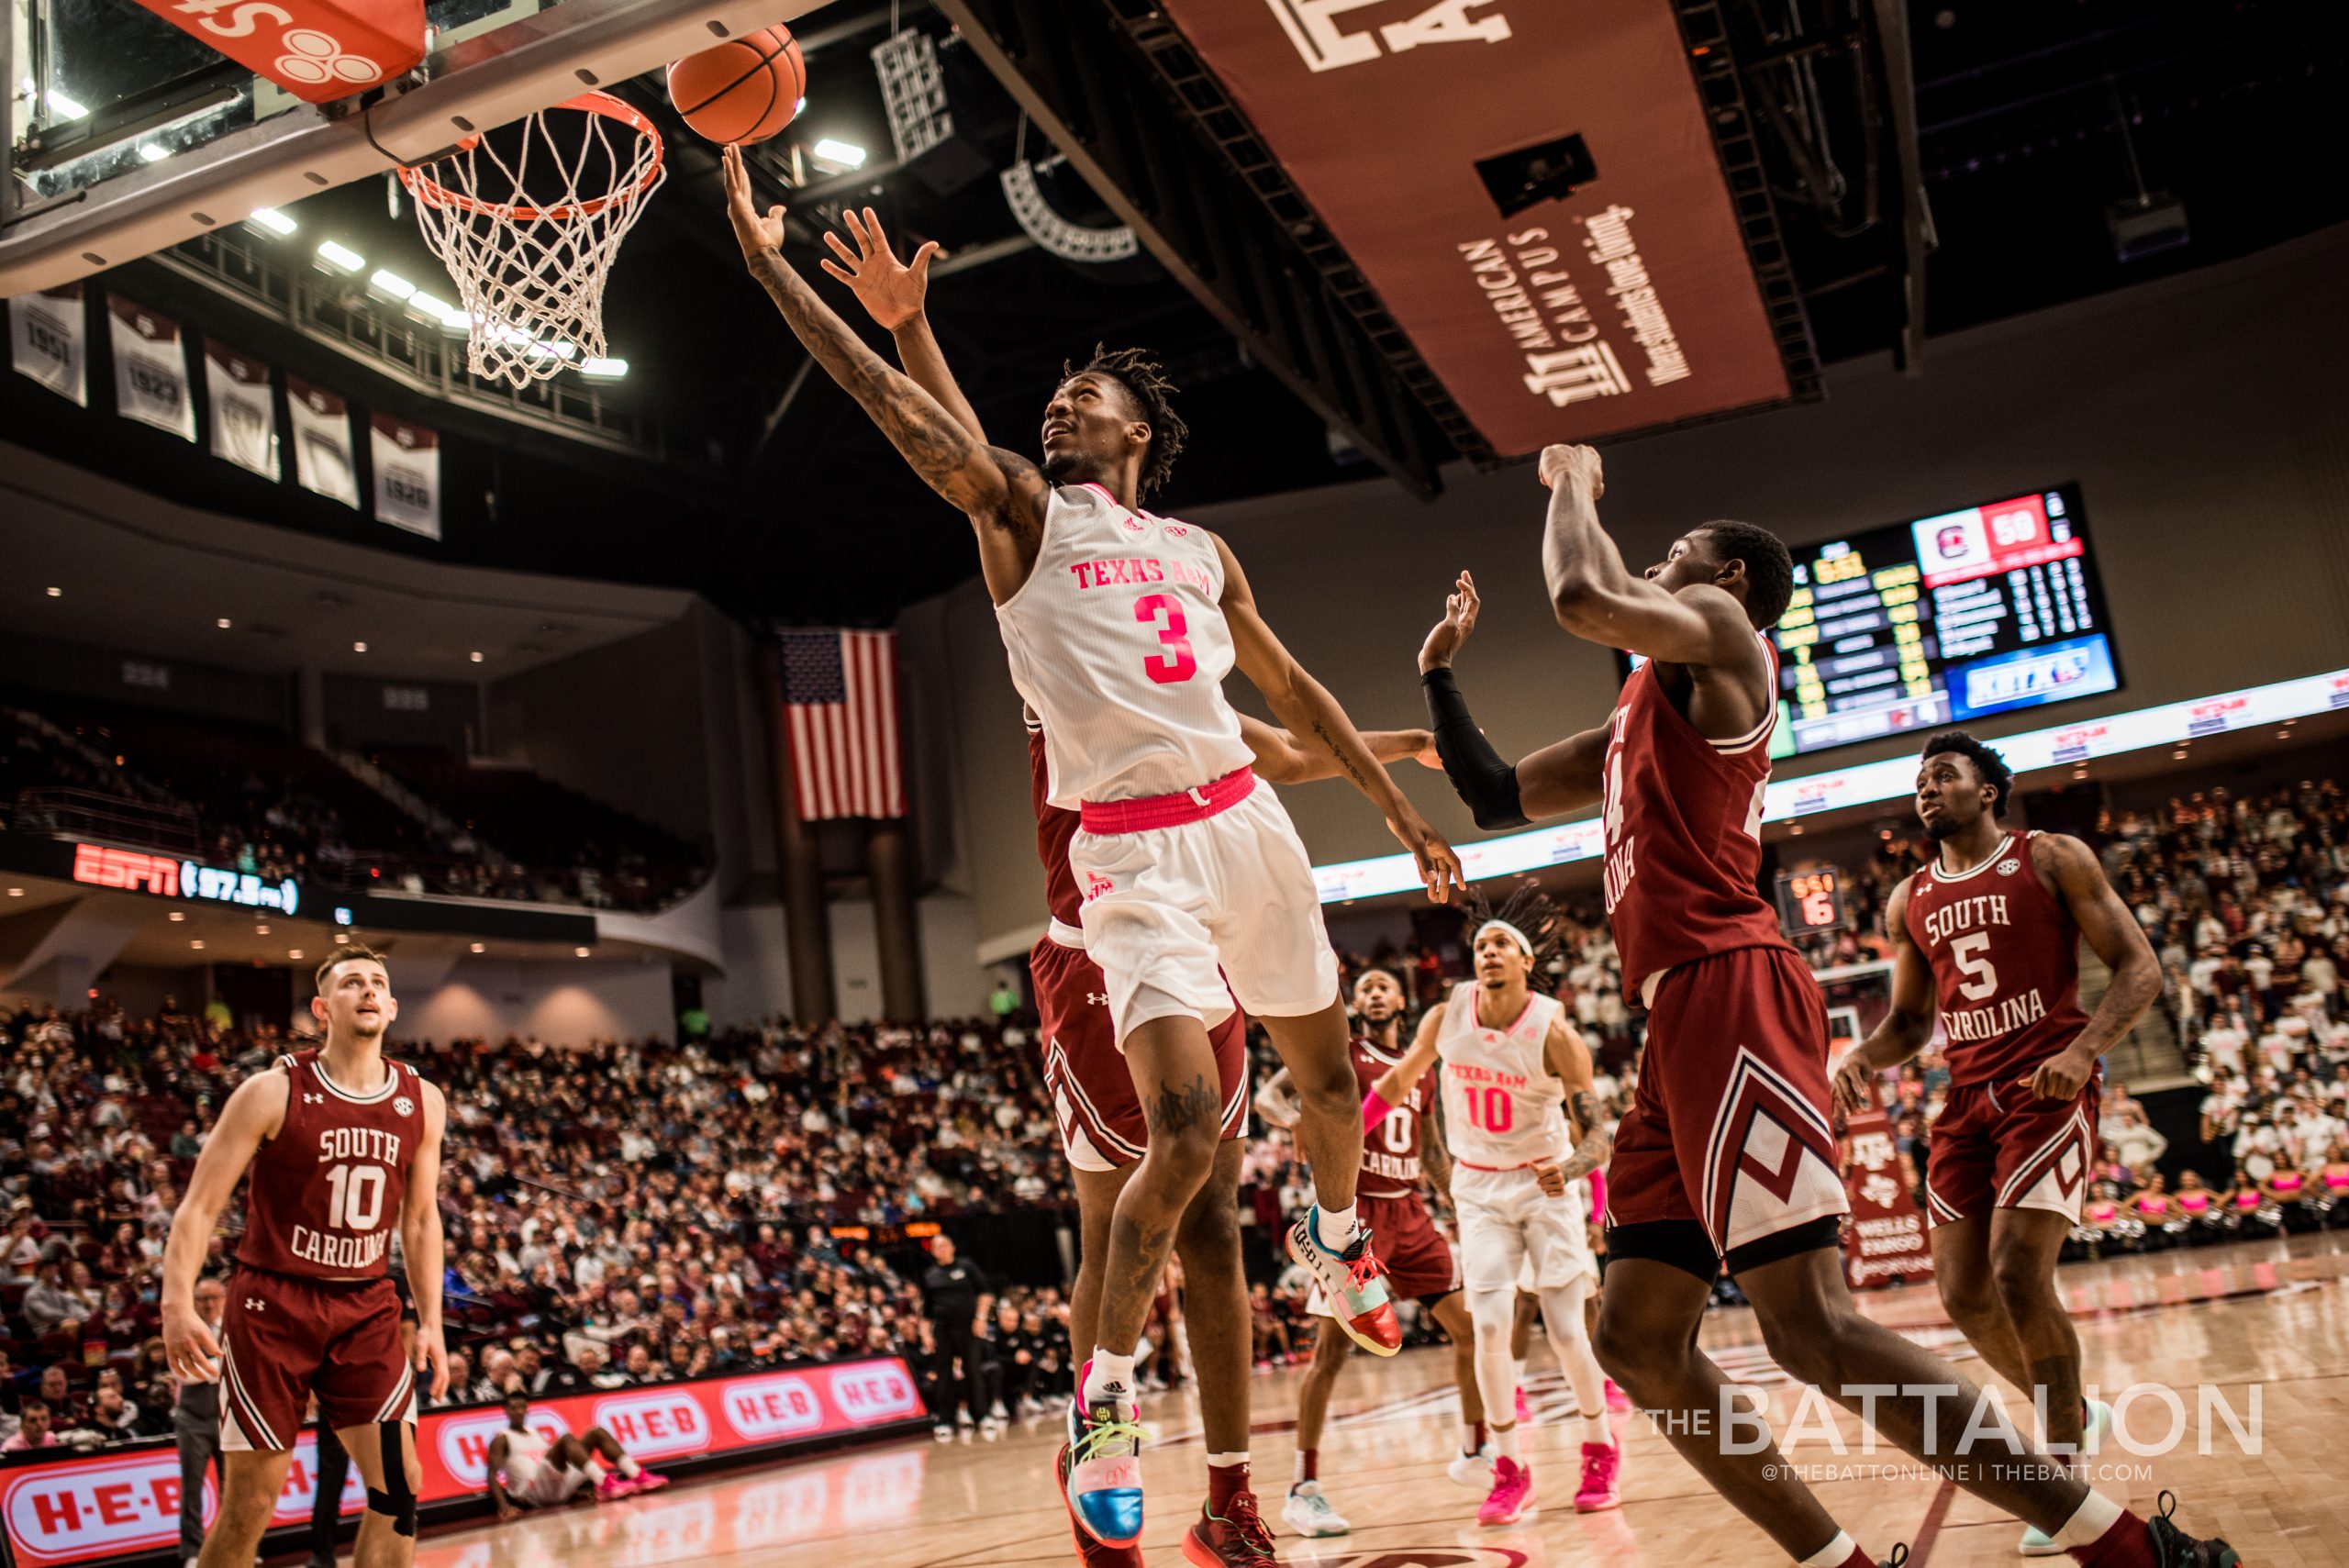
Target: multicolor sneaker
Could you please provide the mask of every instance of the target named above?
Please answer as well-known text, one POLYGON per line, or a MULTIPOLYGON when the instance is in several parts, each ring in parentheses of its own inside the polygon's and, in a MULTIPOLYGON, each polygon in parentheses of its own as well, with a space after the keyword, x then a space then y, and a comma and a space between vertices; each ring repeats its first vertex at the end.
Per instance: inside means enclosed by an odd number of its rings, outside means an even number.
MULTIPOLYGON (((1107 1400, 1087 1406, 1081 1395, 1070 1406, 1061 1481, 1063 1496, 1078 1524, 1102 1544, 1114 1547, 1131 1545, 1142 1531, 1143 1507, 1138 1454, 1145 1433, 1138 1423, 1139 1404, 1107 1400)), ((1080 1392, 1091 1367, 1088 1360, 1077 1381, 1080 1392)))
POLYGON ((1068 1496, 1069 1447, 1064 1442, 1055 1454, 1054 1470, 1064 1505, 1069 1507, 1073 1536, 1082 1568, 1145 1568, 1143 1557, 1137 1544, 1108 1546, 1098 1541, 1079 1524, 1068 1496))
POLYGON ((2174 1525, 2172 1518, 2177 1501, 2175 1494, 2165 1489, 2158 1494, 2159 1515, 2146 1521, 2158 1568, 2241 1568, 2243 1561, 2238 1551, 2222 1540, 2192 1538, 2174 1525))
POLYGON ((1234 1494, 1226 1504, 1227 1513, 1218 1517, 1203 1505, 1200 1517, 1183 1536, 1182 1548, 1185 1558, 1197 1568, 1274 1568, 1275 1558, 1272 1534, 1262 1520, 1252 1493, 1244 1491, 1234 1494))
POLYGON ((1582 1446, 1581 1481, 1575 1498, 1575 1510, 1586 1513, 1602 1511, 1618 1507, 1620 1502, 1619 1484, 1621 1452, 1618 1445, 1585 1442, 1582 1446))
POLYGON ((1503 1454, 1495 1460, 1492 1486, 1478 1513, 1479 1524, 1486 1526, 1502 1526, 1515 1523, 1533 1501, 1533 1483, 1530 1467, 1503 1454))
POLYGON ((1299 1536, 1310 1538, 1334 1537, 1350 1533, 1351 1525, 1327 1499, 1318 1480, 1297 1483, 1290 1490, 1284 1503, 1283 1521, 1299 1536))
POLYGON ((1369 1229, 1361 1229, 1353 1246, 1342 1253, 1326 1249, 1315 1235, 1311 1208, 1288 1229, 1286 1247, 1292 1260, 1312 1273, 1323 1296, 1334 1307, 1333 1319, 1356 1344, 1374 1354, 1386 1358, 1398 1353, 1403 1334, 1387 1293, 1385 1268, 1375 1255, 1369 1229))
MULTIPOLYGON (((2087 1400, 2081 1459, 2098 1454, 2113 1421, 2113 1410, 2102 1401, 2087 1400)), ((2034 1527, 2027 1526, 2018 1548, 2018 1555, 2029 1558, 2060 1555, 2065 1551, 2051 1536, 2034 1527)))
POLYGON ((1604 1384, 1606 1404, 1609 1410, 1615 1413, 1626 1413, 1631 1411, 1632 1404, 1610 1377, 1604 1384))
POLYGON ((1493 1474, 1494 1448, 1488 1440, 1475 1453, 1457 1453, 1447 1466, 1447 1475, 1454 1483, 1480 1492, 1490 1490, 1493 1474))

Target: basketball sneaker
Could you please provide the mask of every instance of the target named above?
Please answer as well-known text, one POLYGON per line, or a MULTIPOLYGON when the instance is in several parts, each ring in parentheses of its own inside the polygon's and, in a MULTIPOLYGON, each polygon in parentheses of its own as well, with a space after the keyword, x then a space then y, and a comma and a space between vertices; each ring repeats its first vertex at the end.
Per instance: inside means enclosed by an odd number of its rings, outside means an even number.
POLYGON ((1314 1231, 1314 1211, 1310 1209, 1288 1229, 1286 1249, 1292 1260, 1312 1273, 1325 1300, 1333 1307, 1332 1318, 1355 1343, 1374 1354, 1385 1357, 1396 1355, 1401 1347, 1402 1331, 1386 1291, 1385 1268, 1375 1255, 1369 1229, 1361 1229, 1353 1246, 1341 1253, 1324 1247, 1314 1231))
POLYGON ((1581 1447, 1582 1462, 1580 1485, 1575 1497, 1575 1507, 1578 1512, 1595 1512, 1616 1508, 1620 1502, 1619 1483, 1621 1451, 1618 1445, 1585 1442, 1581 1447))
POLYGON ((1327 1499, 1318 1480, 1309 1480, 1294 1485, 1284 1502, 1283 1521, 1298 1535, 1309 1538, 1332 1537, 1350 1533, 1351 1525, 1327 1499))
POLYGON ((1626 1413, 1631 1410, 1631 1403, 1611 1378, 1605 1380, 1605 1397, 1608 1410, 1617 1413, 1626 1413))
POLYGON ((1275 1568, 1275 1559, 1272 1534, 1261 1519, 1252 1492, 1236 1492, 1226 1504, 1227 1515, 1219 1517, 1203 1505, 1199 1518, 1194 1522, 1182 1540, 1184 1557, 1197 1568, 1275 1568))
POLYGON ((2194 1539, 2175 1526, 2172 1518, 2177 1501, 2174 1493, 2165 1488, 2158 1495, 2159 1514, 2147 1522, 2158 1568, 2243 1568, 2241 1555, 2222 1539, 2194 1539))
POLYGON ((1145 1568, 1144 1559, 1137 1544, 1108 1546, 1097 1540, 1078 1522, 1068 1491, 1070 1449, 1064 1442, 1056 1452, 1054 1463, 1056 1481, 1071 1517, 1072 1531, 1082 1568, 1145 1568))
POLYGON ((1514 1392, 1513 1418, 1517 1425, 1523 1427, 1531 1424, 1530 1407, 1523 1389, 1520 1385, 1514 1392))
MULTIPOLYGON (((1132 1545, 1141 1532, 1143 1511, 1139 1454, 1144 1433, 1138 1422, 1139 1404, 1119 1400, 1085 1405, 1081 1395, 1069 1410, 1062 1481, 1063 1494, 1078 1524, 1102 1544, 1114 1547, 1132 1545)), ((1079 1373, 1078 1387, 1082 1391, 1091 1362, 1079 1373)))
POLYGON ((1533 1501, 1533 1483, 1530 1467, 1502 1454, 1495 1459, 1491 1489, 1479 1510, 1479 1524, 1486 1526, 1502 1526, 1515 1523, 1533 1501))
POLYGON ((1492 1485, 1494 1451, 1492 1444, 1488 1441, 1475 1453, 1456 1453, 1447 1467, 1447 1473, 1452 1482, 1478 1491, 1487 1491, 1492 1485))
MULTIPOLYGON (((2099 1452, 2104 1437, 2110 1429, 2113 1418, 2112 1407, 2101 1401, 2087 1400, 2080 1456, 2083 1460, 2099 1452)), ((2027 1526, 2018 1549, 2019 1555, 2025 1557, 2043 1557, 2059 1555, 2065 1551, 2051 1536, 2034 1527, 2027 1526)))

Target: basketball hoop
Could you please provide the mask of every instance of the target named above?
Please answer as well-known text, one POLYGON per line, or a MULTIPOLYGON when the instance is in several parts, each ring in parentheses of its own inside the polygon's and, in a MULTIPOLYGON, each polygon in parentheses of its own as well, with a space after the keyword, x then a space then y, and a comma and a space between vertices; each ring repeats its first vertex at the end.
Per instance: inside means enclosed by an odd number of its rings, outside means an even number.
POLYGON ((601 308, 606 284, 621 242, 664 174, 662 140, 654 125, 632 106, 602 92, 589 92, 518 122, 522 136, 510 159, 478 133, 433 163, 400 167, 399 177, 416 202, 421 232, 456 284, 468 326, 469 366, 475 375, 521 387, 555 375, 565 363, 607 357, 601 308), (584 123, 574 138, 568 121, 574 115, 584 123))

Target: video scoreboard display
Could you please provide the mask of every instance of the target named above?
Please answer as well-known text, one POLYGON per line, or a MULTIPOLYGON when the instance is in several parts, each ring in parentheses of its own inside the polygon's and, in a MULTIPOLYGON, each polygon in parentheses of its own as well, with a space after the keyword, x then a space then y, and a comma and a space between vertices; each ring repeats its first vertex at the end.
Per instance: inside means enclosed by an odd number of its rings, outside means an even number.
POLYGON ((1794 755, 2118 689, 2121 679, 2076 486, 2065 485, 1796 550, 1794 596, 1773 636, 1779 652, 1780 720, 1771 738, 1772 756, 1794 755))

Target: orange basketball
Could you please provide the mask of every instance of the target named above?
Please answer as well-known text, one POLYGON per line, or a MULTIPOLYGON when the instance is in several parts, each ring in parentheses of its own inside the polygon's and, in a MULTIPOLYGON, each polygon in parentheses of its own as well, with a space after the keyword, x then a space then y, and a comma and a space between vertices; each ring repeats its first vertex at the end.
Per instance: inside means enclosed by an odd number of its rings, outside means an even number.
POLYGON ((667 88, 672 103, 694 131, 714 142, 745 144, 761 142, 781 131, 795 117, 805 97, 806 73, 800 49, 786 28, 779 25, 749 34, 673 62, 667 70, 667 88))

